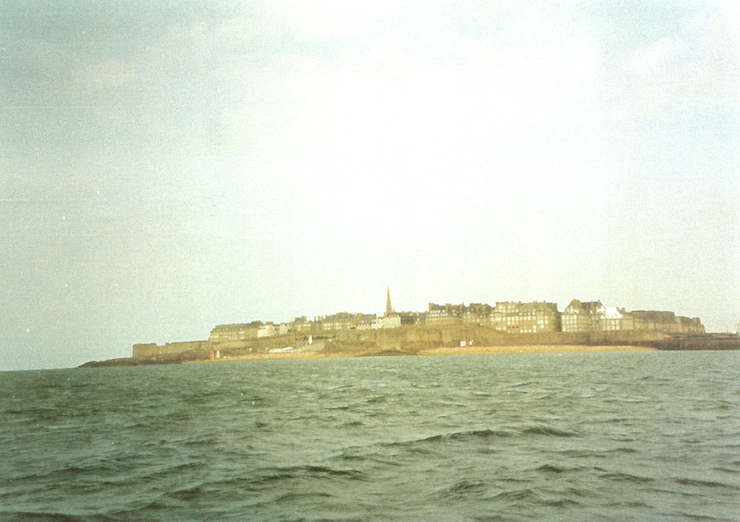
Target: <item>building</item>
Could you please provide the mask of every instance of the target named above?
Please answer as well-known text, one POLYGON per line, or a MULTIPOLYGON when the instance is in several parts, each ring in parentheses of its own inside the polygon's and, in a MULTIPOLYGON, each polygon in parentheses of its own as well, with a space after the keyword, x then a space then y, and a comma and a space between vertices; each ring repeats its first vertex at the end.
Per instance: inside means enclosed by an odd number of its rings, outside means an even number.
POLYGON ((210 331, 209 343, 214 344, 231 343, 245 340, 258 338, 260 329, 264 324, 260 321, 256 321, 246 324, 238 324, 218 325, 210 331))
POLYGON ((521 313, 522 317, 521 324, 520 333, 529 333, 552 332, 561 331, 561 315, 557 308, 557 304, 553 303, 533 301, 533 302, 524 304, 521 308, 521 313))
POLYGON ((257 336, 258 338, 275 336, 278 331, 273 323, 269 322, 259 327, 257 331, 257 336))
POLYGON ((700 318, 696 317, 694 318, 690 318, 681 316, 677 316, 676 318, 678 325, 678 333, 693 334, 702 334, 706 333, 705 328, 701 323, 700 318))
POLYGON ((635 329, 643 331, 655 331, 662 332, 666 334, 696 334, 705 333, 704 327, 701 323, 699 318, 677 317, 673 312, 665 311, 645 311, 640 310, 631 312, 634 319, 635 329))
MULTIPOLYGON (((309 320, 304 315, 289 322, 277 324, 269 322, 254 321, 250 323, 218 325, 211 330, 208 340, 160 345, 153 343, 138 343, 133 346, 133 357, 156 357, 207 348, 213 351, 250 347, 250 341, 281 335, 291 335, 308 339, 318 334, 326 333, 329 339, 335 331, 385 329, 416 325, 420 325, 408 331, 420 344, 427 334, 422 325, 430 326, 435 336, 447 327, 451 330, 440 333, 444 336, 461 329, 474 331, 478 328, 493 328, 498 332, 528 334, 548 332, 610 332, 635 331, 634 337, 655 338, 654 332, 670 336, 704 334, 705 329, 698 317, 692 318, 680 316, 668 311, 640 310, 628 312, 624 308, 606 307, 599 300, 583 302, 574 298, 561 314, 555 303, 541 302, 496 302, 495 306, 481 303, 440 305, 430 302, 426 312, 395 312, 388 286, 384 315, 342 312, 309 320), (646 336, 638 332, 649 332, 646 336)), ((377 333, 359 331, 358 338, 368 339, 377 333)), ((380 337, 394 337, 405 332, 394 332, 380 337)), ((484 332, 474 332, 484 337, 484 332)), ((272 340, 274 345, 280 340, 272 340)))
POLYGON ((560 314, 555 303, 541 302, 536 301, 531 303, 511 302, 497 302, 490 315, 489 324, 499 332, 512 333, 535 333, 561 331, 561 325, 560 314))
POLYGON ((633 315, 625 311, 625 308, 606 307, 603 316, 599 321, 598 330, 605 331, 620 331, 635 330, 635 323, 633 315))
POLYGON ((402 325, 407 325, 424 324, 424 314, 417 312, 401 312, 398 314, 402 325))
POLYGON ((314 326, 313 322, 308 320, 306 316, 302 316, 300 317, 294 318, 290 325, 290 331, 296 333, 304 333, 308 334, 313 332, 318 328, 314 326))
POLYGON ((372 329, 376 327, 375 325, 378 317, 374 314, 364 314, 355 329, 363 330, 367 330, 372 329))
POLYGON ((601 329, 600 323, 604 318, 606 313, 606 309, 600 301, 583 302, 574 298, 561 315, 561 328, 563 332, 586 332, 595 331, 601 329))
POLYGON ((429 303, 425 321, 428 326, 450 326, 460 324, 463 313, 465 308, 463 304, 457 305, 450 304, 440 305, 429 303))
POLYGON ((363 318, 363 314, 356 314, 344 312, 334 314, 320 317, 316 320, 321 324, 321 330, 325 332, 332 331, 352 329, 356 328, 363 318))
POLYGON ((401 326, 402 322, 400 314, 396 313, 392 306, 390 289, 388 286, 387 293, 385 314, 381 317, 375 319, 372 324, 372 329, 381 329, 396 328, 401 326))
POLYGON ((393 313, 395 314, 385 315, 376 319, 373 323, 372 328, 375 329, 381 329, 396 328, 401 326, 401 315, 393 313))
POLYGON ((494 308, 487 304, 476 303, 472 303, 463 309, 462 316, 462 323, 466 325, 489 326, 490 322, 490 316, 494 308))

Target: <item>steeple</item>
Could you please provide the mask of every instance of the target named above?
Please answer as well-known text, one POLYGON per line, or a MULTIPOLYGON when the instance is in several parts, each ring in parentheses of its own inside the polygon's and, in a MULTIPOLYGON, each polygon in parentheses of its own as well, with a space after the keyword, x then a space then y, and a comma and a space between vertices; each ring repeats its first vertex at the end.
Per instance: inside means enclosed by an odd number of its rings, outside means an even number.
POLYGON ((388 286, 387 295, 386 310, 385 314, 386 316, 390 315, 394 313, 391 302, 390 288, 388 286))

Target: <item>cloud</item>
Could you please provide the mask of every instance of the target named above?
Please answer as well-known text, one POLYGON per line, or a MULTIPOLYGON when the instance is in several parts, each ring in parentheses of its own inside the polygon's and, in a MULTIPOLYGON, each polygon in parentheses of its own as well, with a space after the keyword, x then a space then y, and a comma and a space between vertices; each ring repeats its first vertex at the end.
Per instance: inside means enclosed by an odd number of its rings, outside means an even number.
POLYGON ((424 6, 429 9, 429 3, 418 0, 379 0, 371 2, 348 2, 340 0, 269 0, 261 3, 262 11, 273 26, 279 27, 282 32, 286 30, 298 38, 323 38, 346 37, 367 29, 374 23, 410 8, 424 6))
POLYGON ((722 105, 740 107, 740 53, 737 18, 726 14, 724 10, 701 9, 688 11, 680 21, 675 32, 636 47, 617 59, 615 66, 617 72, 611 78, 614 82, 612 89, 612 115, 619 119, 631 119, 653 114, 667 107, 694 104, 710 106, 722 105))
POLYGON ((663 67, 667 65, 667 62, 678 54, 683 46, 671 38, 661 38, 660 40, 647 46, 636 49, 630 53, 625 61, 624 66, 627 71, 634 75, 639 75, 649 73, 653 71, 658 67, 663 67))

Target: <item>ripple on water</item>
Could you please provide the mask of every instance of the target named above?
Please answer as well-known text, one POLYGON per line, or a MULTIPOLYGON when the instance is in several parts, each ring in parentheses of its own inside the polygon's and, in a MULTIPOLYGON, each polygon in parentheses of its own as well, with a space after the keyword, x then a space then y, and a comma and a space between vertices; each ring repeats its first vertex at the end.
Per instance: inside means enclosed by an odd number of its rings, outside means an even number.
POLYGON ((0 520, 371 520, 702 520, 734 520, 740 512, 740 496, 737 416, 731 412, 740 410, 740 353, 657 353, 649 356, 627 352, 553 357, 544 355, 392 358, 77 370, 52 373, 0 373, 0 397, 25 397, 0 402, 0 520))

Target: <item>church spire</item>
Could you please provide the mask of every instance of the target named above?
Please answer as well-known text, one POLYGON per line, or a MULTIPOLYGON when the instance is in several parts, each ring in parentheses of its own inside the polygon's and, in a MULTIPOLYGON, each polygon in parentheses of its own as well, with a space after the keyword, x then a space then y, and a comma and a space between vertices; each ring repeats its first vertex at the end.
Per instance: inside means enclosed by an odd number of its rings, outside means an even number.
POLYGON ((390 315, 394 313, 391 302, 390 288, 388 286, 387 293, 386 310, 385 314, 386 316, 390 315))

